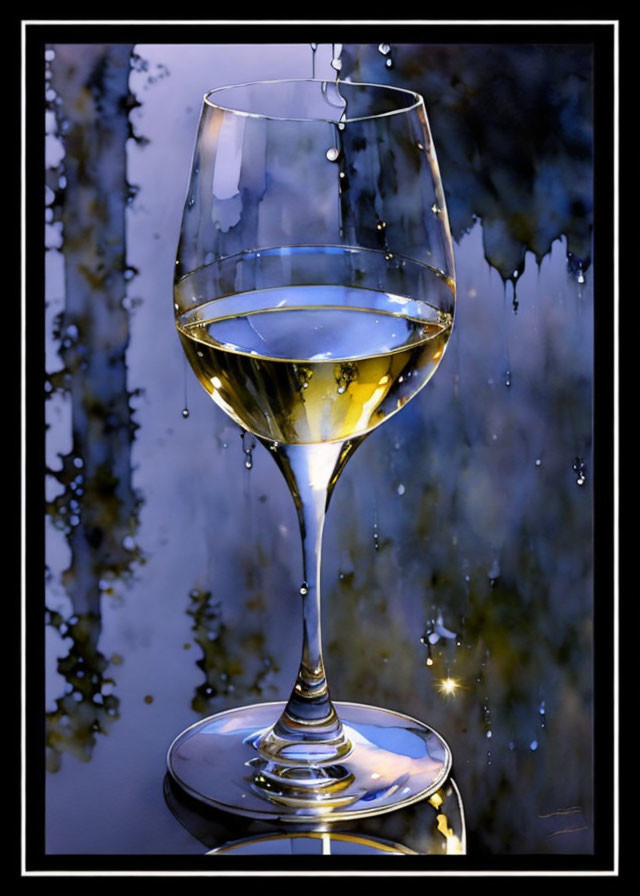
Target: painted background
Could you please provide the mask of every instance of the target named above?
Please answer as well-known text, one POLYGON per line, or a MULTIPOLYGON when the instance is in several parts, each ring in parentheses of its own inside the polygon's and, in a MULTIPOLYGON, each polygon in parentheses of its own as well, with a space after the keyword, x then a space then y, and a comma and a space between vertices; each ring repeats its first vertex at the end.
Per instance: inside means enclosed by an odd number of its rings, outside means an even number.
MULTIPOLYGON (((592 138, 592 59, 588 45, 371 45, 340 47, 341 76, 414 88, 425 96, 454 233, 458 288, 456 326, 445 360, 420 396, 368 438, 342 474, 328 515, 323 566, 325 660, 334 699, 382 704, 422 719, 446 736, 454 755, 454 776, 464 800, 469 851, 475 855, 589 853, 593 848, 593 620, 592 405, 593 389, 592 138), (439 687, 448 677, 458 684, 452 695, 439 687)), ((162 791, 167 746, 180 730, 207 714, 239 704, 287 698, 299 662, 298 535, 293 504, 272 460, 215 407, 186 368, 173 325, 171 287, 178 233, 202 93, 214 86, 260 78, 308 77, 313 63, 310 45, 51 45, 47 53, 46 329, 47 333, 46 848, 50 854, 200 854, 208 844, 205 819, 190 827, 162 791)), ((318 45, 315 75, 334 78, 331 44, 318 45)))

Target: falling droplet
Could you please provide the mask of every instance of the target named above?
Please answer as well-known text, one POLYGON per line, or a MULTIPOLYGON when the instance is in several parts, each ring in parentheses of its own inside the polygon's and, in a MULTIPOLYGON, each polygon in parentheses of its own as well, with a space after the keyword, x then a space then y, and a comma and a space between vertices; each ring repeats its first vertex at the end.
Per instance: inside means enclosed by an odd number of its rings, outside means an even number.
POLYGON ((308 584, 305 580, 301 585, 299 591, 299 593, 303 596, 307 595, 308 593, 309 587, 308 589, 308 584))
POLYGON ((385 62, 386 67, 388 68, 392 68, 393 66, 393 61, 391 58, 387 58, 385 62))
POLYGON ((379 231, 383 231, 386 227, 386 223, 385 221, 381 219, 377 221, 376 228, 379 231))
POLYGON ((530 749, 533 751, 537 750, 538 746, 538 744, 537 740, 533 740, 530 744, 530 749))
POLYGON ((188 403, 187 386, 187 361, 186 356, 183 359, 183 383, 184 405, 182 412, 182 417, 185 418, 189 417, 188 403))
POLYGON ((568 251, 567 256, 567 267, 570 274, 577 283, 581 285, 585 283, 585 277, 583 267, 583 261, 572 253, 568 251))
POLYGON ((241 439, 243 452, 245 456, 245 461, 244 465, 247 470, 251 470, 253 466, 252 452, 255 447, 255 442, 252 437, 248 447, 245 443, 245 437, 249 434, 243 430, 241 432, 241 439))
POLYGON ((340 152, 339 148, 335 147, 330 147, 326 152, 326 158, 331 162, 335 162, 339 159, 340 152))
POLYGON ((541 464, 542 462, 540 458, 537 458, 535 462, 536 467, 537 466, 541 466, 541 464))
POLYGON ((397 487, 396 491, 399 496, 400 496, 404 495, 406 490, 404 484, 400 483, 397 487))
POLYGON ((579 457, 576 457, 573 466, 573 471, 577 474, 576 483, 579 486, 583 486, 586 481, 586 465, 583 459, 579 457))
POLYGON ((508 370, 505 373, 505 384, 506 388, 511 386, 511 372, 512 371, 508 370))
POLYGON ((386 56, 390 53, 391 49, 390 45, 385 43, 381 43, 378 47, 378 50, 381 54, 386 56))

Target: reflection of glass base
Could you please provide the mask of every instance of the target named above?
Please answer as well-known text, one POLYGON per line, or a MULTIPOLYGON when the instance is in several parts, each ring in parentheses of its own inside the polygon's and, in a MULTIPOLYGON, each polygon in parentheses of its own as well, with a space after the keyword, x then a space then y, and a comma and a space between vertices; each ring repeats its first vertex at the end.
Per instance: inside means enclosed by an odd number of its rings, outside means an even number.
POLYGON ((329 832, 317 833, 316 832, 266 835, 234 843, 212 850, 207 854, 256 855, 339 855, 343 854, 354 855, 393 854, 416 855, 413 851, 400 845, 369 837, 329 832))
POLYGON ((170 747, 167 759, 169 771, 176 782, 190 795, 218 809, 258 819, 305 823, 354 819, 390 811, 408 805, 432 794, 447 778, 451 765, 451 753, 446 743, 436 732, 411 717, 380 708, 348 703, 334 703, 352 745, 352 751, 337 764, 305 766, 290 764, 277 765, 262 758, 253 745, 258 736, 275 722, 284 708, 285 703, 268 703, 232 709, 202 720, 179 735, 170 747))

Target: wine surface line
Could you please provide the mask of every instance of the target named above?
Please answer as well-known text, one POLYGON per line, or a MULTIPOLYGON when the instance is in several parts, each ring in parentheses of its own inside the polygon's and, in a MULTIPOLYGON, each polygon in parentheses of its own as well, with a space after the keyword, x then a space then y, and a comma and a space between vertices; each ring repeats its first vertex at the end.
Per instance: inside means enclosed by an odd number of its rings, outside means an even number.
POLYGON ((243 427, 261 437, 282 443, 299 444, 344 440, 365 434, 405 405, 430 379, 443 356, 451 328, 452 318, 426 302, 374 290, 322 284, 260 289, 200 304, 190 315, 183 315, 177 326, 184 350, 199 381, 215 402, 243 427))

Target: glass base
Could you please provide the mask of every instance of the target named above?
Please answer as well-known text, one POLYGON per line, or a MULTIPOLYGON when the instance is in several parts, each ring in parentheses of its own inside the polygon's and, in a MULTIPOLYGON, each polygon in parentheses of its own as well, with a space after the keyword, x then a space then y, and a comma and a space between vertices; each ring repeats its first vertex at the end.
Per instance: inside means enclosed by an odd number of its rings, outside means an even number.
POLYGON ((276 722, 285 707, 284 701, 235 708, 204 719, 182 732, 170 746, 167 758, 169 772, 178 785, 193 797, 221 810, 258 819, 303 823, 355 819, 394 810, 429 796, 443 784, 451 769, 451 753, 446 743, 433 729, 406 715, 381 708, 340 702, 334 704, 352 746, 351 751, 336 764, 275 763, 262 758, 255 745, 260 736, 276 722))

